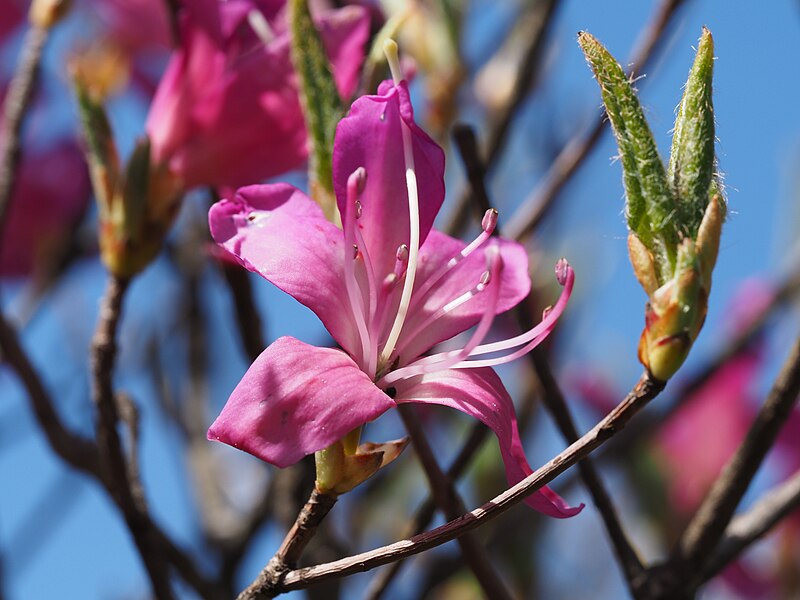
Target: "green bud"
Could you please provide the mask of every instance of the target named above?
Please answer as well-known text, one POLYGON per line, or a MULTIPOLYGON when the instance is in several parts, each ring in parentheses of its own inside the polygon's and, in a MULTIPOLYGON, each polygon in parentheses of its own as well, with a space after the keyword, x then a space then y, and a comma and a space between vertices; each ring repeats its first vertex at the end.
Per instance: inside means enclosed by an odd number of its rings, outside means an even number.
POLYGON ((332 170, 332 152, 336 127, 344 112, 329 62, 319 32, 315 26, 306 0, 290 0, 289 4, 292 39, 292 59, 300 81, 300 92, 311 148, 309 167, 311 195, 320 204, 328 219, 333 220, 336 213, 336 205, 333 193, 332 170))
POLYGON ((646 324, 639 343, 639 358, 654 378, 667 381, 683 363, 705 320, 713 270, 716 262, 726 207, 715 173, 715 141, 712 97, 713 41, 710 32, 704 28, 678 111, 668 171, 664 169, 634 90, 621 67, 598 41, 586 33, 579 34, 579 42, 600 86, 603 100, 619 146, 624 177, 629 229, 628 248, 635 275, 648 296, 645 318, 646 324))
POLYGON ((619 147, 626 195, 626 214, 629 227, 653 255, 656 271, 660 281, 666 280, 674 262, 677 240, 677 232, 674 216, 675 200, 669 185, 663 163, 659 156, 655 142, 632 84, 622 68, 609 52, 590 34, 581 31, 578 36, 578 41, 601 89, 601 95, 619 147))
POLYGON ((715 131, 712 95, 713 55, 713 39, 708 29, 703 28, 694 62, 687 80, 675 123, 668 173, 669 180, 675 195, 679 200, 681 208, 681 234, 695 237, 709 201, 709 192, 715 167, 715 131))

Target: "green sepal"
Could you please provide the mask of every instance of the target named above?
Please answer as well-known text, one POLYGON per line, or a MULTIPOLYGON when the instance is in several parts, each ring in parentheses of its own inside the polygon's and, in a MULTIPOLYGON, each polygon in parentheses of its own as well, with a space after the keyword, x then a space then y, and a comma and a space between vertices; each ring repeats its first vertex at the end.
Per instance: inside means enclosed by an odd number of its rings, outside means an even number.
POLYGON ((148 137, 138 141, 126 167, 126 173, 123 186, 122 198, 124 208, 126 233, 131 237, 137 236, 145 220, 149 195, 150 173, 150 142, 148 137))
POLYGON ((321 198, 314 196, 315 200, 320 203, 327 216, 331 218, 334 214, 335 204, 331 205, 333 187, 332 176, 332 158, 334 138, 336 127, 344 112, 342 104, 320 34, 315 26, 306 0, 289 0, 291 34, 292 60, 300 82, 300 95, 304 110, 305 119, 311 145, 311 152, 309 168, 312 196, 316 188, 329 192, 321 198))
POLYGON ((93 188, 101 215, 109 213, 120 178, 120 162, 112 130, 103 105, 94 99, 89 89, 79 79, 74 80, 82 128, 87 144, 87 160, 89 164, 93 188))
POLYGON ((696 56, 688 77, 676 119, 668 169, 668 177, 674 194, 679 199, 681 234, 695 238, 709 200, 709 191, 714 173, 715 159, 715 128, 712 96, 713 56, 713 39, 708 29, 704 27, 698 45, 696 56))
POLYGON ((674 213, 675 201, 668 183, 666 172, 653 137, 634 89, 623 69, 603 45, 590 34, 581 31, 578 36, 578 41, 601 89, 601 95, 619 147, 626 195, 626 214, 629 228, 636 234, 641 242, 653 253, 658 277, 661 284, 668 279, 675 260, 678 239, 674 213))

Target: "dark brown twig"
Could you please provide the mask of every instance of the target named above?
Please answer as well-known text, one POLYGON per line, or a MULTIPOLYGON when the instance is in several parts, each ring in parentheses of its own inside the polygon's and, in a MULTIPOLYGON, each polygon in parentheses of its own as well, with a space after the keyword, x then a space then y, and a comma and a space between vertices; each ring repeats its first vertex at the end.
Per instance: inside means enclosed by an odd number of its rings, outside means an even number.
POLYGON ((75 469, 101 477, 101 469, 95 445, 89 440, 68 430, 62 421, 49 394, 36 371, 19 342, 15 331, 0 313, 0 347, 3 362, 7 362, 16 371, 26 390, 36 420, 54 452, 75 469))
MULTIPOLYGON (((612 502, 591 460, 587 458, 577 464, 579 473, 591 495, 604 523, 628 584, 633 592, 634 583, 644 572, 644 567, 636 552, 625 534, 612 502)), ((542 400, 567 442, 572 443, 578 439, 578 432, 564 397, 541 348, 538 348, 528 355, 533 370, 540 383, 543 392, 542 400)), ((477 152, 477 146, 474 142, 474 134, 469 127, 463 126, 460 131, 456 140, 463 159, 470 183, 475 190, 474 197, 483 205, 490 206, 483 181, 485 169, 477 152)), ((517 306, 515 313, 520 326, 523 331, 529 330, 535 324, 529 307, 529 302, 524 302, 517 306)), ((501 236, 499 223, 493 233, 501 236)))
POLYGON ((48 29, 32 25, 27 33, 15 74, 10 84, 4 103, 4 119, 0 129, 3 133, 4 144, 0 150, 0 234, 2 233, 8 208, 16 179, 17 168, 21 155, 21 133, 24 120, 29 109, 38 77, 42 53, 49 34, 48 29))
MULTIPOLYGON (((436 503, 448 520, 453 520, 466 512, 466 508, 453 483, 441 469, 435 457, 413 406, 399 406, 399 412, 427 478, 436 503)), ((491 561, 485 550, 474 536, 468 533, 459 537, 458 541, 464 560, 472 571, 487 598, 511 600, 511 595, 503 582, 492 566, 491 561)))
MULTIPOLYGON (((519 108, 534 89, 542 62, 545 41, 558 4, 558 0, 545 0, 540 2, 531 3, 530 13, 521 17, 519 22, 525 33, 526 48, 514 81, 514 86, 507 104, 491 124, 486 138, 488 142, 484 153, 486 171, 493 166, 501 154, 508 136, 510 125, 519 108)), ((462 231, 468 222, 468 209, 471 195, 476 194, 476 188, 472 185, 462 193, 453 212, 453 219, 444 229, 454 235, 462 231)))
POLYGON ((687 527, 678 544, 673 557, 681 587, 690 590, 699 583, 697 577, 714 549, 718 544, 738 505, 792 410, 800 393, 800 338, 798 338, 776 381, 743 442, 715 482, 687 527))
POLYGON ((313 536, 317 528, 323 519, 330 511, 336 503, 337 497, 333 495, 324 494, 314 489, 306 504, 300 512, 293 526, 287 534, 278 550, 254 582, 239 594, 236 600, 260 600, 273 597, 282 592, 284 578, 297 563, 303 550, 313 536))
POLYGON ((325 580, 366 571, 381 565, 404 559, 447 542, 469 531, 498 516, 549 482, 621 431, 630 419, 664 388, 664 383, 653 380, 645 372, 633 389, 614 410, 577 441, 525 479, 478 508, 429 532, 370 551, 329 563, 287 572, 278 586, 273 590, 274 594, 301 589, 325 580))
MULTIPOLYGON (((566 184, 583 163, 597 143, 605 128, 605 113, 603 113, 586 132, 581 132, 571 139, 558 155, 540 184, 523 202, 507 222, 506 234, 513 239, 521 239, 537 226, 566 184)), ((686 0, 664 0, 659 6, 656 13, 636 47, 631 61, 630 74, 639 73, 649 64, 661 42, 666 31, 677 11, 686 0)))
POLYGON ((243 268, 237 265, 222 263, 222 272, 231 292, 236 320, 243 348, 250 361, 254 361, 266 347, 262 331, 262 320, 254 301, 252 287, 248 272, 243 268))
MULTIPOLYGON (((466 470, 488 435, 489 429, 480 422, 476 422, 470 432, 446 474, 447 478, 451 481, 457 481, 466 470)), ((379 600, 383 595, 391 582, 395 578, 403 564, 402 560, 393 563, 374 577, 364 595, 364 600, 379 600)), ((436 509, 436 504, 432 497, 428 497, 419 507, 409 525, 406 529, 408 537, 419 535, 428 527, 434 516, 436 509)))
POLYGON ((734 518, 725 531, 716 551, 703 570, 701 580, 706 581, 712 578, 728 565, 743 551, 768 532, 783 519, 800 508, 800 471, 785 482, 766 492, 758 502, 748 511, 734 518))
POLYGON ((119 417, 112 382, 114 366, 117 351, 116 334, 121 314, 122 302, 130 281, 110 275, 109 283, 101 303, 98 325, 92 343, 93 400, 97 411, 96 425, 98 446, 104 465, 106 487, 120 509, 140 554, 151 581, 154 592, 159 599, 170 599, 174 597, 170 585, 167 564, 154 539, 151 523, 142 498, 137 498, 132 489, 128 467, 117 428, 119 417))

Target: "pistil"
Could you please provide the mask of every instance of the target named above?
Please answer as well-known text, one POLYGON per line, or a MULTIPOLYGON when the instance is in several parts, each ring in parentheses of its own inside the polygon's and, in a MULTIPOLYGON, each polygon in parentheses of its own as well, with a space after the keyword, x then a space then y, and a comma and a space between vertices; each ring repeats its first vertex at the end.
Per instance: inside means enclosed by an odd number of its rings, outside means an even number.
MULTIPOLYGON (((417 268, 420 239, 420 225, 418 192, 414 161, 411 133, 401 117, 400 122, 402 138, 409 209, 409 223, 410 237, 408 247, 409 254, 406 275, 396 316, 381 354, 381 364, 388 364, 393 353, 409 310, 417 268)), ((397 44, 392 40, 387 40, 384 44, 384 52, 390 67, 395 85, 399 85, 403 79, 399 63, 397 44)))

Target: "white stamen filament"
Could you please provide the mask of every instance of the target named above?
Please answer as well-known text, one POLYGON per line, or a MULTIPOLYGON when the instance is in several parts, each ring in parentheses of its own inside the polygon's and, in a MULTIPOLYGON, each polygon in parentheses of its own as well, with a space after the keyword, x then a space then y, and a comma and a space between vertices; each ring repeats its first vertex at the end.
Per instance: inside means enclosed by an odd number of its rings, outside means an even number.
POLYGON ((432 288, 450 271, 467 257, 484 244, 491 236, 496 226, 498 212, 494 209, 488 209, 485 214, 482 223, 483 230, 474 240, 453 257, 438 271, 427 279, 420 289, 416 292, 413 305, 415 306, 424 301, 432 288))
MULTIPOLYGON (((490 286, 490 296, 482 316, 473 334, 462 349, 445 352, 422 358, 405 367, 396 370, 386 375, 379 384, 387 385, 404 378, 447 369, 456 364, 460 363, 469 356, 472 351, 487 335, 495 317, 501 284, 500 275, 503 264, 498 247, 494 245, 486 250, 488 270, 482 274, 481 280, 475 289, 477 293, 490 286)), ((466 294, 440 309, 443 313, 449 312, 455 308, 454 303, 463 299, 466 294)), ((475 292, 468 295, 465 301, 474 296, 475 292)), ((463 300, 457 304, 463 304, 463 300)))
MULTIPOLYGON (((344 250, 345 254, 344 261, 344 277, 351 309, 359 336, 362 352, 362 359, 361 364, 369 369, 371 363, 370 356, 372 354, 370 340, 365 315, 364 299, 359 285, 355 275, 355 262, 356 256, 353 256, 353 249, 356 244, 355 236, 356 224, 356 202, 358 201, 359 189, 363 189, 363 180, 365 173, 364 168, 359 168, 350 175, 347 182, 347 201, 348 205, 344 215, 345 221, 343 225, 345 239, 344 250)), ((374 369, 368 374, 374 377, 374 369)))
MULTIPOLYGON (((420 239, 419 201, 411 135, 409 128, 401 118, 400 123, 402 137, 406 182, 408 194, 409 212, 409 228, 410 232, 408 265, 397 313, 381 355, 381 363, 388 363, 393 352, 408 313, 417 269, 420 239)), ((387 40, 384 44, 384 52, 390 67, 395 84, 398 85, 403 80, 397 50, 397 44, 392 40, 387 40)))
POLYGON ((266 45, 270 44, 275 39, 275 35, 261 11, 257 9, 253 9, 248 12, 247 17, 248 23, 261 41, 266 45))

